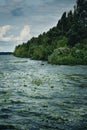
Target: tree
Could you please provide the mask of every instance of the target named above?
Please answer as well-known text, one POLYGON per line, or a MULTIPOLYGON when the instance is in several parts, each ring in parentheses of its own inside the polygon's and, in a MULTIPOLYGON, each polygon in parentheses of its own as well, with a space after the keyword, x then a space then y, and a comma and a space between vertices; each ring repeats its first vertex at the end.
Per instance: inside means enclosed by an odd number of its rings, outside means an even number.
POLYGON ((76 13, 77 21, 80 25, 84 27, 84 28, 87 27, 87 0, 77 0, 77 4, 76 13))
POLYGON ((62 31, 62 35, 63 34, 67 31, 67 21, 66 12, 64 12, 62 16, 57 25, 57 28, 62 31))

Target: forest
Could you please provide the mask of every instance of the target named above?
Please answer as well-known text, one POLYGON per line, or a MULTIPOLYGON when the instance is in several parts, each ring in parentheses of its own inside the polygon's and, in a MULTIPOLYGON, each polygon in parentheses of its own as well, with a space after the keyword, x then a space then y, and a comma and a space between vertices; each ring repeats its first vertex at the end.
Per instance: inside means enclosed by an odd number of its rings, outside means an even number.
POLYGON ((38 37, 34 37, 30 39, 27 43, 24 43, 20 45, 16 46, 13 55, 19 57, 24 58, 28 58, 36 60, 44 60, 49 62, 47 63, 62 65, 62 64, 65 65, 87 65, 87 0, 77 0, 76 3, 76 5, 74 7, 74 11, 70 10, 68 13, 64 12, 61 18, 58 22, 57 25, 52 28, 47 32, 39 35, 38 37))

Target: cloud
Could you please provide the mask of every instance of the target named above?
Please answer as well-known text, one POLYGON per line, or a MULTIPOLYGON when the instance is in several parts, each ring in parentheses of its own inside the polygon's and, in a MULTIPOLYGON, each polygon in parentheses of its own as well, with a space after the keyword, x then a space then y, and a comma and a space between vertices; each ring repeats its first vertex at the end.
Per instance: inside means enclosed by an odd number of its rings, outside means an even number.
POLYGON ((25 25, 21 32, 20 31, 20 35, 18 37, 14 37, 13 40, 17 42, 20 42, 18 41, 23 42, 30 39, 31 37, 29 25, 25 25))
POLYGON ((23 12, 22 10, 24 7, 24 3, 26 3, 22 1, 24 0, 4 0, 4 2, 0 2, 0 13, 5 14, 7 14, 15 16, 21 16, 23 12))
POLYGON ((0 37, 1 37, 6 34, 6 32, 10 30, 12 27, 13 26, 7 25, 0 27, 0 37))
POLYGON ((13 10, 11 12, 13 16, 23 16, 23 12, 21 7, 18 7, 13 10))
POLYGON ((30 33, 30 29, 28 25, 24 26, 24 27, 20 34, 20 39, 22 39, 22 40, 28 37, 31 37, 30 33))
POLYGON ((10 36, 7 35, 10 30, 13 29, 14 29, 14 27, 9 25, 5 25, 5 26, 0 27, 0 41, 5 42, 25 42, 25 41, 30 39, 31 38, 30 29, 29 25, 25 25, 21 32, 20 32, 19 36, 9 35, 10 36))
POLYGON ((12 26, 8 25, 7 25, 0 27, 0 41, 11 41, 9 40, 13 37, 12 36, 8 37, 6 37, 7 32, 11 29, 12 29, 12 26))

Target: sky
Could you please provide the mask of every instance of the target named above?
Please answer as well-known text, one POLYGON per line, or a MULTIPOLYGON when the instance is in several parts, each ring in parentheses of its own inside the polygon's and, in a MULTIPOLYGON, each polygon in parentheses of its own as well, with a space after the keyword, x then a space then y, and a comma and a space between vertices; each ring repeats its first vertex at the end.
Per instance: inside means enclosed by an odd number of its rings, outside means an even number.
POLYGON ((47 32, 50 28, 55 27, 58 22, 58 21, 61 17, 63 13, 64 12, 66 11, 67 12, 71 10, 73 10, 73 8, 76 2, 76 0, 0 0, 0 52, 13 52, 16 46, 23 43, 23 42, 25 43, 33 37, 37 37, 38 35, 44 33, 42 32, 47 32))

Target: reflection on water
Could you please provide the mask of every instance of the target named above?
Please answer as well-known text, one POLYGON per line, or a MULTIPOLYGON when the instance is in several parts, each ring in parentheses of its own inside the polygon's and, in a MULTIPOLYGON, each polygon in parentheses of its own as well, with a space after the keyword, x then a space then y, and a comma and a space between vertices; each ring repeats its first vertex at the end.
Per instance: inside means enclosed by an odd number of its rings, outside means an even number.
POLYGON ((24 59, 18 58, 11 56, 0 56, 0 129, 3 130, 87 130, 87 66, 62 66, 64 65, 59 66, 47 64, 47 61, 46 63, 45 61, 43 66, 41 61, 33 61, 28 59, 24 59))

